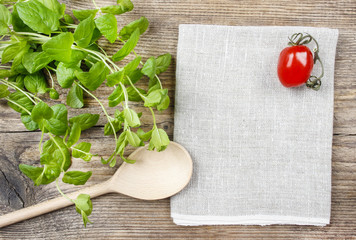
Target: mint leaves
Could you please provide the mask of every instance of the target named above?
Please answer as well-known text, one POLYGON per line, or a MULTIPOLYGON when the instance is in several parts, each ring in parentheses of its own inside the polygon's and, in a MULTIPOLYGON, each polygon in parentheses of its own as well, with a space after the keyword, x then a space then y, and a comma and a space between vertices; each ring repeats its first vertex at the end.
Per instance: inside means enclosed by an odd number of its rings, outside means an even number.
POLYGON ((134 6, 130 0, 117 0, 118 5, 113 5, 100 8, 103 13, 110 13, 115 15, 119 15, 129 11, 133 10, 134 6))
POLYGON ((103 82, 108 74, 109 70, 102 61, 100 61, 96 63, 90 68, 89 72, 83 72, 77 71, 76 70, 75 75, 80 82, 87 88, 92 91, 96 90, 103 82))
POLYGON ((92 173, 91 171, 86 172, 76 171, 69 171, 65 173, 62 179, 63 182, 66 183, 76 185, 84 185, 89 178, 91 177, 92 173))
POLYGON ((140 36, 140 32, 138 28, 131 34, 131 36, 130 37, 120 50, 115 54, 113 55, 112 59, 115 61, 119 61, 123 60, 126 56, 132 52, 136 45, 138 41, 140 36))
POLYGON ((168 136, 164 130, 159 128, 155 127, 152 131, 151 139, 149 145, 149 150, 157 149, 155 150, 160 151, 161 151, 165 150, 169 143, 170 142, 168 136))
POLYGON ((19 17, 23 22, 25 24, 30 28, 40 33, 49 34, 54 31, 58 29, 59 23, 58 15, 54 12, 38 1, 36 0, 29 1, 16 3, 16 8, 19 17))
POLYGON ((84 106, 83 95, 83 91, 79 86, 75 85, 74 84, 68 93, 67 98, 67 102, 66 100, 67 105, 73 108, 81 108, 84 106))
POLYGON ((89 17, 86 18, 86 19, 79 23, 74 33, 74 39, 77 45, 81 47, 87 47, 91 41, 91 40, 95 26, 93 18, 89 17))
POLYGON ((126 40, 130 38, 130 37, 137 28, 139 30, 139 34, 143 34, 147 29, 149 25, 149 24, 148 20, 144 17, 141 17, 141 18, 130 23, 125 26, 120 30, 119 35, 122 38, 120 39, 126 40))
POLYGON ((53 37, 45 43, 43 44, 42 49, 50 56, 54 59, 61 62, 70 62, 71 58, 72 51, 71 47, 74 41, 73 34, 69 32, 65 33, 62 33, 54 37, 53 37))
POLYGON ((145 16, 125 24, 121 20, 118 26, 117 17, 132 10, 134 6, 131 0, 117 0, 117 4, 95 9, 73 10, 71 15, 65 12, 66 6, 55 0, 28 0, 24 1, 0 1, 0 98, 18 113, 24 126, 30 131, 41 131, 41 138, 38 145, 39 161, 33 165, 20 164, 19 169, 38 186, 55 182, 59 192, 75 204, 77 212, 81 214, 85 225, 90 222, 88 218, 92 211, 91 197, 83 193, 75 199, 69 199, 60 189, 58 181, 74 185, 84 185, 92 175, 92 171, 84 172, 70 169, 73 161, 87 161, 96 160, 90 142, 83 142, 81 138, 83 132, 95 126, 101 117, 105 119, 103 133, 114 141, 112 152, 107 159, 101 158, 101 163, 114 167, 120 160, 132 164, 137 160, 127 158, 125 152, 128 146, 136 148, 144 146, 146 141, 150 150, 162 151, 169 145, 169 138, 156 122, 156 112, 168 108, 170 101, 168 90, 164 88, 158 75, 167 70, 171 61, 171 54, 166 54, 159 56, 140 56, 135 50, 141 36, 148 29, 149 23, 145 16), (151 113, 153 122, 147 133, 140 129, 142 113, 136 112, 131 102, 139 103, 151 113), (85 113, 67 118, 73 113, 70 108, 83 108, 91 103, 91 98, 102 108, 95 114, 85 113), (104 50, 108 48, 107 44, 117 44, 118 51, 111 56, 104 50), (100 88, 104 83, 111 94, 103 96, 100 88), (47 102, 48 96, 56 101, 47 102), (107 111, 107 105, 115 110, 107 111), (141 79, 140 88, 136 86, 141 79), (105 47, 99 45, 105 41, 105 47), (149 83, 144 87, 144 81, 149 83), (106 102, 101 101, 105 98, 106 102))
POLYGON ((114 43, 116 40, 118 35, 117 31, 118 27, 117 28, 117 23, 116 19, 114 15, 109 13, 110 14, 108 14, 101 16, 95 20, 95 24, 96 26, 103 35, 108 39, 110 43, 114 43))
POLYGON ((92 203, 90 199, 90 196, 86 194, 80 194, 74 201, 76 209, 77 212, 82 215, 82 217, 84 225, 85 227, 87 224, 88 223, 92 223, 88 218, 92 211, 92 203))

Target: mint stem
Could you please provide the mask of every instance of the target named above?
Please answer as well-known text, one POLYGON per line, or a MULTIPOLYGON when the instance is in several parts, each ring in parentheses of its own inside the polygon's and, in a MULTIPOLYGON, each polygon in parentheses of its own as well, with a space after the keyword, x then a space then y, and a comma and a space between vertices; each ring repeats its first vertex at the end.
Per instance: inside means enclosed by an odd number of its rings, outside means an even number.
POLYGON ((22 89, 16 86, 16 85, 9 82, 5 80, 1 79, 0 78, 0 82, 1 82, 8 86, 9 87, 10 87, 19 91, 29 98, 35 105, 37 104, 32 98, 36 99, 40 101, 43 101, 34 95, 28 92, 23 91, 22 89))
POLYGON ((39 147, 40 156, 42 153, 42 149, 41 148, 44 135, 44 125, 41 130, 41 136, 39 144, 38 148, 39 147))
POLYGON ((150 106, 149 108, 150 109, 153 119, 153 123, 155 127, 156 125, 156 121, 154 112, 152 108, 150 106))
POLYGON ((23 106, 19 104, 14 101, 13 101, 7 97, 5 99, 10 102, 19 107, 23 110, 27 112, 25 113, 29 113, 27 114, 31 115, 31 112, 25 108, 23 106))
POLYGON ((110 122, 110 117, 107 112, 105 108, 99 99, 84 87, 79 83, 75 81, 74 83, 84 90, 87 93, 97 101, 101 107, 113 131, 115 140, 115 152, 116 150, 117 142, 117 138, 116 131, 111 121, 110 122))
POLYGON ((74 203, 73 199, 71 199, 61 191, 61 188, 60 190, 58 179, 60 178, 57 178, 56 181, 56 185, 57 189, 62 196, 68 200, 74 203))
POLYGON ((121 86, 124 93, 125 103, 125 107, 128 108, 128 94, 126 88, 123 83, 120 82, 120 86, 121 86))

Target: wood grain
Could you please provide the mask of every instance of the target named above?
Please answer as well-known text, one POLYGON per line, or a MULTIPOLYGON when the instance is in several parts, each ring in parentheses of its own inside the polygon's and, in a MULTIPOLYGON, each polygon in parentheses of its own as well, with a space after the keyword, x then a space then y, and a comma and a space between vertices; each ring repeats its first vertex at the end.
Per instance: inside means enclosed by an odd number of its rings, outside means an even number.
MULTIPOLYGON (((141 39, 136 51, 145 57, 170 52, 173 56, 173 65, 162 76, 163 84, 171 90, 170 94, 174 97, 175 76, 175 60, 178 35, 178 25, 184 23, 235 25, 281 25, 327 27, 338 28, 340 32, 335 65, 335 98, 334 131, 332 163, 332 203, 331 224, 326 227, 298 226, 216 226, 186 227, 176 226, 170 218, 169 200, 149 201, 142 201, 119 195, 110 194, 93 200, 94 208, 91 220, 95 223, 84 229, 79 216, 71 207, 24 222, 0 229, 0 239, 169 239, 236 239, 247 238, 260 239, 264 238, 277 239, 356 239, 356 92, 355 70, 356 60, 356 0, 298 0, 253 0, 241 1, 235 0, 207 1, 195 0, 147 0, 145 1, 134 1, 135 7, 134 11, 118 18, 121 26, 141 16, 146 16, 151 24, 149 30, 141 39)), ((59 195, 53 185, 36 187, 18 171, 18 163, 35 164, 39 159, 37 145, 40 138, 40 132, 27 132, 19 119, 19 115, 8 108, 4 102, 0 101, 0 153, 1 157, 0 172, 0 215, 59 195)), ((103 155, 110 154, 114 146, 111 137, 103 137, 103 117, 98 126, 83 133, 84 140, 93 142, 93 150, 103 155)), ((93 170, 93 176, 88 184, 95 184, 109 178, 115 170, 102 165, 97 157, 91 163, 73 162, 73 169, 93 170)), ((172 135, 174 101, 167 111, 157 117, 158 122, 172 135)), ((93 5, 91 1, 64 0, 68 9, 82 9, 93 5)), ((86 109, 71 111, 72 115, 81 112, 93 112, 100 111, 99 106, 91 99, 86 97, 86 109)), ((107 105, 105 97, 110 93, 107 88, 103 87, 96 91, 107 105)), ((110 45, 103 39, 106 50, 113 53, 120 45, 110 45)), ((115 0, 97 0, 99 6, 113 4, 115 0)), ((150 128, 151 120, 149 116, 143 120, 145 128, 150 128)), ((140 104, 131 104, 136 110, 144 109, 140 104)), ((63 185, 65 191, 76 189, 63 185)), ((65 101, 62 95, 58 102, 65 101)))

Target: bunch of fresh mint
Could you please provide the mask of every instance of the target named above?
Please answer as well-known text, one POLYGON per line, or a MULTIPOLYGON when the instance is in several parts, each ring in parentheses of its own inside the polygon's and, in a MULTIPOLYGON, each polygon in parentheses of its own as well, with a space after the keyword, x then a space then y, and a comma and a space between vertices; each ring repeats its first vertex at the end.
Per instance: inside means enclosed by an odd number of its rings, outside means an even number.
POLYGON ((21 114, 21 121, 30 132, 39 129, 42 133, 39 145, 41 167, 20 164, 20 169, 25 175, 32 179, 35 185, 48 184, 55 181, 59 192, 75 204, 77 212, 81 214, 85 225, 89 222, 88 216, 92 210, 91 198, 83 193, 75 199, 69 199, 59 188, 58 181, 61 176, 64 183, 82 185, 91 177, 92 172, 69 171, 72 157, 90 161, 93 155, 90 151, 92 145, 87 142, 77 143, 80 138, 81 132, 95 125, 99 118, 99 114, 82 114, 68 119, 67 108, 64 104, 48 105, 40 97, 48 93, 51 99, 58 99, 59 95, 54 86, 53 73, 62 88, 70 88, 66 98, 66 104, 73 108, 83 108, 83 92, 93 97, 100 105, 107 119, 104 131, 104 135, 114 135, 116 148, 108 159, 101 158, 102 163, 115 167, 117 156, 127 163, 135 163, 134 159, 126 159, 123 154, 128 143, 135 147, 143 146, 145 141, 149 141, 149 150, 163 151, 169 143, 169 139, 165 131, 157 127, 153 107, 160 111, 166 109, 170 102, 167 89, 163 89, 158 75, 167 69, 171 60, 171 54, 148 58, 144 63, 142 57, 137 55, 134 49, 140 37, 148 28, 149 22, 144 16, 128 24, 119 31, 115 15, 119 15, 132 10, 134 6, 130 0, 118 0, 116 5, 93 9, 72 11, 76 21, 69 15, 65 13, 65 5, 55 0, 0 0, 0 54, 1 58, 0 73, 0 98, 6 99, 10 107, 21 114), (129 101, 144 102, 144 106, 150 109, 153 119, 153 128, 146 133, 141 129, 133 130, 140 126, 141 113, 137 113, 127 105, 129 101), (92 92, 104 83, 114 89, 108 98, 109 107, 117 107, 114 116, 109 116, 104 106, 92 92), (122 45, 121 49, 112 56, 108 55, 96 41, 103 36, 112 44, 118 40, 122 45), (150 79, 147 90, 138 88, 134 85, 145 75, 150 79), (134 60, 120 67, 114 63, 123 59, 131 53, 135 55, 134 60), (49 140, 42 144, 43 134, 48 134, 49 140), (45 76, 49 76, 49 85, 45 76))

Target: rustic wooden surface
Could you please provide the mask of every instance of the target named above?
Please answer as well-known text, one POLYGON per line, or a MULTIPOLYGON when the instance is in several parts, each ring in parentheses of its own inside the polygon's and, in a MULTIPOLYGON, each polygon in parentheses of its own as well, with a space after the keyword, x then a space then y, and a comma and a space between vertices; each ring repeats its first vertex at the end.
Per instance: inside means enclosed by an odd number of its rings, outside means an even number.
MULTIPOLYGON (((217 226, 187 227, 175 226, 170 217, 169 199, 154 201, 142 201, 120 195, 110 194, 93 200, 94 209, 90 219, 95 223, 84 229, 78 214, 71 207, 4 228, 0 230, 0 239, 134 239, 138 238, 169 239, 222 239, 259 238, 285 239, 289 238, 302 239, 356 239, 356 100, 356 85, 355 76, 356 54, 356 0, 268 0, 238 1, 228 0, 214 1, 188 0, 184 1, 172 0, 136 0, 134 11, 119 18, 120 25, 145 15, 151 23, 149 31, 142 37, 136 50, 145 57, 170 52, 173 56, 173 65, 162 76, 164 86, 169 88, 171 96, 174 96, 175 76, 175 58, 179 24, 184 23, 218 24, 227 25, 282 25, 326 27, 336 28, 340 30, 335 69, 335 104, 332 164, 332 201, 331 224, 325 227, 299 226, 217 226)), ((18 163, 32 164, 40 161, 37 146, 41 133, 26 131, 19 119, 19 114, 10 110, 2 100, 0 106, 0 215, 59 195, 53 185, 36 187, 18 171, 18 163)), ((98 126, 83 133, 84 140, 92 141, 94 151, 104 155, 110 154, 114 146, 112 138, 103 136, 104 119, 101 118, 98 126)), ((93 170, 93 176, 88 184, 94 184, 109 178, 115 170, 102 165, 96 157, 91 163, 74 162, 72 169, 93 170)), ((172 138, 174 101, 167 111, 158 116, 158 123, 167 130, 172 138)), ((68 9, 78 9, 92 7, 91 1, 64 0, 68 9)), ((99 107, 92 99, 86 98, 86 108, 71 113, 100 111, 99 107)), ((105 96, 110 92, 104 87, 96 91, 107 105, 105 96)), ((148 112, 144 110, 144 124, 146 128, 150 127, 151 120, 148 112)), ((113 4, 115 0, 97 0, 99 6, 113 4)), ((115 51, 119 46, 110 46, 103 42, 109 52, 115 51)), ((143 108, 140 104, 131 105, 137 109, 143 108)), ((63 185, 65 192, 73 189, 63 185)), ((65 102, 62 95, 59 102, 65 102)))

